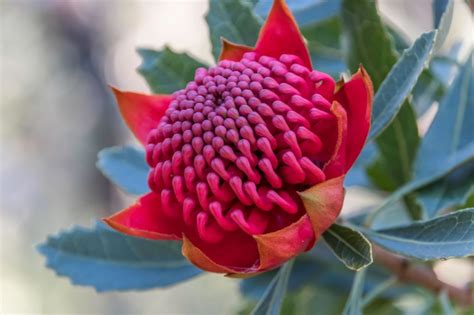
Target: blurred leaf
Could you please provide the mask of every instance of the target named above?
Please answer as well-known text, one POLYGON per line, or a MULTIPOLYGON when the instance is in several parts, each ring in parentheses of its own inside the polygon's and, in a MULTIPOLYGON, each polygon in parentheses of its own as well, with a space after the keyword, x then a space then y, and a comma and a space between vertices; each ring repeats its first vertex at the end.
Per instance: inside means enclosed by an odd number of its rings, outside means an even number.
MULTIPOLYGON (((434 0, 438 2, 437 7, 438 5, 438 12, 434 12, 438 15, 440 10, 442 14, 438 24, 436 20, 435 21, 435 27, 439 30, 438 35, 437 41, 435 47, 435 52, 439 51, 443 45, 447 36, 452 22, 453 16, 454 4, 452 0, 444 1, 447 3, 439 3, 439 0, 434 0)), ((435 14, 435 20, 438 17, 435 14)))
POLYGON ((423 188, 417 192, 417 199, 424 210, 424 214, 426 218, 431 218, 441 211, 450 207, 460 206, 465 204, 470 194, 474 193, 474 162, 472 162, 455 170, 443 179, 433 183, 423 188))
MULTIPOLYGON (((412 103, 417 117, 420 117, 434 102, 439 100, 444 94, 444 87, 443 82, 438 77, 434 75, 431 69, 424 69, 417 81, 412 91, 412 97, 413 95, 412 103)), ((402 54, 405 49, 409 48, 409 45, 406 39, 396 30, 388 25, 386 25, 387 30, 392 38, 397 52, 402 54)), ((438 64, 439 56, 432 56, 431 64, 438 64)), ((439 36, 438 34, 436 42, 438 42, 439 36)))
POLYGON ((300 314, 309 315, 313 314, 322 315, 340 315, 343 310, 343 306, 347 296, 346 292, 334 292, 322 286, 312 286, 304 289, 298 296, 300 298, 295 302, 299 306, 295 315, 302 315, 300 314))
MULTIPOLYGON (((375 91, 378 91, 379 87, 386 77, 397 60, 397 55, 389 36, 379 17, 374 1, 366 0, 355 1, 343 0, 342 7, 343 42, 345 46, 346 60, 351 71, 355 72, 361 63, 365 68, 373 81, 375 91)), ((410 104, 406 100, 396 117, 392 122, 376 140, 379 153, 376 161, 370 166, 368 174, 375 185, 384 185, 391 182, 390 188, 391 190, 402 185, 411 178, 411 166, 417 150, 419 140, 415 114, 410 104)), ((416 207, 412 207, 412 203, 407 198, 407 204, 410 208, 412 213, 416 213, 416 207)), ((377 112, 383 112, 386 108, 380 108, 377 112)))
MULTIPOLYGON (((286 0, 288 5, 300 27, 303 27, 312 24, 317 23, 334 16, 339 13, 341 0, 333 0, 329 1, 325 0, 286 0)), ((267 16, 272 4, 272 0, 259 0, 255 8, 256 13, 263 17, 267 16)))
POLYGON ((474 141, 460 150, 444 159, 437 169, 433 169, 429 172, 424 173, 420 176, 410 181, 395 191, 378 207, 367 217, 366 222, 367 225, 371 225, 378 216, 382 213, 390 210, 393 204, 397 202, 401 198, 412 192, 440 179, 457 169, 465 165, 474 161, 474 141))
MULTIPOLYGON (((318 315, 340 315, 342 311, 346 296, 346 292, 337 292, 329 290, 322 286, 316 286, 307 286, 296 292, 288 292, 282 306, 280 314, 285 315, 311 315, 316 313, 318 315)), ((251 311, 256 304, 252 302, 247 302, 245 308, 238 313, 240 315, 246 315, 251 313, 251 311)))
POLYGON ((194 59, 185 53, 177 53, 171 50, 169 47, 165 46, 163 50, 159 51, 148 49, 138 49, 138 52, 142 58, 142 63, 138 69, 139 73, 143 76, 154 93, 170 94, 178 90, 185 88, 186 84, 194 79, 195 70, 199 67, 205 67, 206 65, 194 59))
POLYGON ((342 0, 342 7, 343 44, 345 47, 346 60, 351 71, 356 72, 361 62, 369 74, 374 85, 376 92, 379 87, 397 60, 397 55, 389 36, 379 17, 374 1, 370 0, 350 1, 352 0, 342 0))
POLYGON ((370 291, 365 294, 363 298, 361 303, 362 303, 363 308, 365 308, 369 305, 374 304, 375 301, 379 299, 379 298, 384 292, 392 287, 398 283, 399 281, 398 277, 392 275, 391 277, 386 280, 380 283, 370 291))
POLYGON ((302 29, 302 33, 307 41, 307 45, 310 52, 314 68, 320 71, 330 74, 335 80, 339 80, 340 76, 346 69, 346 67, 340 46, 341 24, 340 17, 336 16, 325 20, 319 23, 310 25, 302 29))
POLYGON ((380 314, 387 315, 402 315, 406 314, 402 311, 395 305, 393 300, 385 299, 376 299, 371 303, 363 309, 363 313, 368 315, 372 315, 372 314, 376 315, 380 314))
POLYGON ((446 291, 443 291, 439 294, 438 299, 439 303, 443 312, 443 315, 455 315, 455 312, 452 306, 446 291))
POLYGON ((431 65, 431 69, 432 73, 440 83, 444 85, 445 87, 449 86, 452 82, 453 77, 458 73, 458 69, 462 67, 459 61, 463 47, 462 42, 458 41, 453 44, 448 51, 442 55, 438 55, 433 58, 431 65))
POLYGON ((449 0, 434 0, 432 5, 433 7, 433 15, 434 19, 433 24, 436 29, 439 25, 441 20, 441 18, 447 7, 449 2, 449 0))
POLYGON ((378 154, 377 154, 376 158, 371 161, 373 162, 366 166, 366 172, 369 179, 371 183, 382 190, 387 191, 392 191, 396 189, 398 185, 398 181, 396 181, 387 174, 387 169, 384 164, 390 163, 384 159, 378 154))
MULTIPOLYGON (((398 201, 388 206, 388 208, 377 216, 375 220, 372 222, 371 229, 382 229, 397 226, 409 224, 413 221, 409 214, 405 211, 403 202, 398 201)), ((364 223, 360 223, 357 225, 361 225, 364 223)))
POLYGON ((363 269, 356 272, 350 294, 344 308, 343 315, 362 315, 362 309, 361 300, 363 292, 364 286, 365 277, 367 269, 363 269))
POLYGON ((344 186, 357 186, 370 187, 372 186, 368 177, 366 173, 367 172, 366 168, 371 164, 376 156, 376 149, 374 143, 367 143, 364 147, 360 155, 350 170, 346 175, 344 182, 344 186))
MULTIPOLYGON (((355 273, 339 262, 325 242, 318 242, 314 248, 307 253, 296 258, 288 285, 288 292, 294 292, 309 286, 315 286, 322 287, 338 295, 348 295, 350 287, 355 273)), ((277 272, 274 270, 250 278, 244 279, 240 282, 240 293, 245 297, 253 300, 257 300, 261 298, 265 290, 277 272)), ((372 264, 370 268, 372 270, 366 275, 365 286, 365 290, 372 290, 382 282, 386 280, 390 275, 387 271, 378 265, 372 264)), ((408 287, 400 287, 392 288, 383 293, 383 297, 388 298, 406 291, 408 287)))
POLYGON ((409 48, 409 40, 403 34, 403 33, 390 25, 385 24, 386 29, 392 40, 396 51, 401 54, 405 49, 409 48))
MULTIPOLYGON (((471 129, 474 124, 474 84, 472 72, 472 54, 471 54, 450 88, 446 96, 441 103, 436 116, 424 138, 420 146, 418 157, 415 163, 415 178, 424 177, 446 164, 446 160, 453 156, 457 156, 460 152, 474 145, 474 134, 471 129)), ((471 189, 474 177, 472 163, 464 167, 451 177, 440 180, 419 191, 419 200, 424 207, 426 217, 432 217, 440 210, 448 206, 462 204, 471 189)), ((471 154, 474 160, 474 149, 471 154)))
POLYGON ((336 224, 333 224, 323 235, 324 240, 325 240, 339 260, 343 262, 349 269, 355 270, 359 270, 369 265, 373 262, 371 246, 370 242, 359 232, 348 227, 336 224))
POLYGON ((368 137, 368 141, 375 139, 389 124, 395 117, 407 96, 408 96, 426 65, 428 61, 435 43, 436 31, 422 34, 413 44, 409 49, 405 50, 400 58, 392 68, 376 93, 373 104, 371 129, 368 137))
POLYGON ((140 195, 149 191, 147 183, 147 179, 149 168, 145 160, 145 154, 143 150, 130 146, 123 146, 121 147, 114 147, 102 149, 98 155, 98 160, 96 164, 100 171, 111 181, 125 192, 136 195, 140 195))
POLYGON ((391 191, 399 187, 411 179, 412 175, 412 165, 415 158, 419 141, 415 115, 411 106, 405 101, 400 110, 397 116, 376 140, 379 153, 377 157, 372 164, 367 167, 368 171, 368 175, 374 184, 384 190, 391 191), (411 123, 415 121, 415 124, 411 123))
MULTIPOLYGON (((338 261, 325 245, 323 250, 317 250, 318 254, 311 258, 307 255, 299 256, 295 261, 292 271, 292 275, 288 284, 288 291, 294 292, 309 284, 317 284, 335 291, 347 293, 347 288, 350 284, 352 280, 352 272, 341 264, 338 261)), ((245 279, 240 282, 240 292, 246 297, 252 299, 260 299, 271 281, 276 275, 277 271, 270 271, 253 277, 245 279)), ((317 245, 318 249, 323 246, 317 245)))
MULTIPOLYGON (((419 117, 425 113, 433 104, 436 100, 437 103, 441 99, 445 92, 445 88, 442 82, 429 70, 425 70, 421 74, 412 92, 413 100, 412 100, 417 117, 419 117)), ((432 61, 432 65, 433 63, 436 61, 432 61)))
POLYGON ((281 308, 287 289, 288 282, 290 277, 292 268, 295 260, 290 260, 281 267, 267 288, 262 298, 253 310, 251 315, 279 315, 281 308))
POLYGON ((339 15, 314 24, 309 25, 301 29, 301 31, 308 43, 308 48, 312 51, 317 51, 323 53, 334 53, 338 54, 341 59, 342 57, 340 49, 340 38, 342 30, 341 22, 339 15))
POLYGON ((457 315, 472 315, 474 312, 474 305, 473 307, 469 307, 462 309, 458 309, 457 311, 457 315))
POLYGON ((424 260, 444 259, 458 257, 463 257, 474 254, 474 208, 467 208, 453 213, 425 221, 420 221, 404 226, 396 227, 374 231, 366 229, 361 229, 367 237, 376 243, 390 251, 406 256, 424 260))
POLYGON ((212 53, 216 61, 221 51, 221 36, 235 43, 252 46, 256 43, 262 22, 260 18, 254 14, 250 3, 242 0, 210 0, 210 6, 206 18, 210 33, 212 45, 212 53))
POLYGON ((38 251, 46 257, 48 267, 52 269, 60 276, 67 276, 74 284, 94 287, 97 291, 138 290, 167 286, 182 282, 198 275, 201 271, 189 263, 181 254, 181 243, 177 241, 154 241, 127 236, 109 229, 103 223, 99 223, 93 228, 89 229, 78 227, 55 236, 50 236, 46 242, 38 246, 38 251))
POLYGON ((460 207, 463 208, 474 207, 474 192, 472 192, 472 194, 471 192, 467 198, 466 202, 460 207))
POLYGON ((338 80, 343 72, 346 70, 346 66, 343 60, 337 57, 329 56, 323 54, 315 53, 311 53, 311 58, 313 66, 319 71, 325 72, 330 75, 336 80, 338 80))

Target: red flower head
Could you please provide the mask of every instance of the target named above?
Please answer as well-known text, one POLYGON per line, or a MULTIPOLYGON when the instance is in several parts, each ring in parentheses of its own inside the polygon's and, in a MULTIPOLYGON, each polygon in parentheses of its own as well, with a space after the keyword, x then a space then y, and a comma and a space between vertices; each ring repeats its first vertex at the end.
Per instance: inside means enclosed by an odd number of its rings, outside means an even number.
POLYGON ((369 129, 373 91, 370 79, 362 67, 349 82, 336 84, 329 75, 312 69, 309 54, 295 21, 283 0, 275 0, 255 48, 237 45, 224 40, 220 60, 215 67, 196 69, 194 81, 172 95, 144 95, 114 90, 122 114, 129 127, 146 148, 147 162, 151 168, 148 181, 151 191, 132 206, 104 220, 111 226, 124 233, 152 239, 183 240, 183 253, 192 263, 207 271, 234 274, 252 274, 273 268, 311 248, 320 235, 335 221, 341 209, 344 195, 343 179, 362 149, 369 129))

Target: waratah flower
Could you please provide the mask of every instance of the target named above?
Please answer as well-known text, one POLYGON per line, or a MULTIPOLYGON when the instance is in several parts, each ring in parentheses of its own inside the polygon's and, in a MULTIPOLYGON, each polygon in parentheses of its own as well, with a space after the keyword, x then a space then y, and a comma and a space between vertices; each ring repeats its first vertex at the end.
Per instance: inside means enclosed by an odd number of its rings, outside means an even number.
POLYGON ((217 66, 196 69, 194 80, 172 95, 145 95, 114 90, 123 119, 146 149, 146 158, 150 168, 148 182, 151 192, 141 197, 136 204, 105 219, 110 226, 126 234, 152 239, 183 241, 183 253, 193 264, 207 271, 238 275, 259 273, 275 267, 311 248, 319 237, 338 218, 344 198, 343 179, 362 149, 369 129, 373 91, 370 79, 362 67, 349 81, 336 83, 329 75, 313 69, 307 49, 294 18, 283 0, 276 0, 261 31, 255 48, 239 45, 223 40, 223 48, 217 66))

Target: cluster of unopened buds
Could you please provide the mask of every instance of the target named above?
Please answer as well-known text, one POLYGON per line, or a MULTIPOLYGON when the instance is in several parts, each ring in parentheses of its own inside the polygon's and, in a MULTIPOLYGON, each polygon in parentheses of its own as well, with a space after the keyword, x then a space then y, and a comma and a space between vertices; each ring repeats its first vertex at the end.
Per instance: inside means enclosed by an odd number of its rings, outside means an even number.
POLYGON ((275 0, 255 48, 233 44, 224 40, 220 60, 216 66, 196 69, 194 79, 185 88, 170 95, 145 95, 114 90, 122 115, 130 128, 145 147, 147 163, 150 167, 148 182, 151 192, 130 207, 104 220, 111 226, 127 234, 154 239, 183 240, 183 254, 192 262, 204 270, 234 274, 252 274, 273 268, 311 248, 319 237, 336 219, 342 206, 344 177, 363 147, 369 128, 373 86, 363 67, 347 82, 336 82, 327 74, 313 70, 307 49, 296 24, 283 0, 275 0))

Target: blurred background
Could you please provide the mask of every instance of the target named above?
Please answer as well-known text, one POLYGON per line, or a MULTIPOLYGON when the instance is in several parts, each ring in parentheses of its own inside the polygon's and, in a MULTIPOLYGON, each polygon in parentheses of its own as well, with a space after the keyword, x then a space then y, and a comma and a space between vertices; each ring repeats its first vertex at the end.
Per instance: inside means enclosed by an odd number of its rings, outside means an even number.
MULTIPOLYGON (((213 63, 208 29, 204 19, 208 6, 207 0, 117 0, 0 0, 0 152, 0 244, 1 248, 0 277, 0 314, 233 314, 240 308, 237 281, 219 276, 207 275, 170 289, 158 289, 142 292, 97 294, 92 288, 72 286, 67 279, 56 277, 52 271, 44 267, 44 259, 33 248, 48 235, 74 225, 90 225, 96 219, 121 208, 132 200, 110 185, 95 167, 96 154, 103 147, 134 142, 119 117, 106 84, 111 84, 123 89, 148 92, 145 82, 135 71, 140 62, 135 48, 144 47, 160 49, 166 44, 178 51, 186 51, 196 58, 209 63, 213 63)), ((432 29, 432 0, 381 0, 378 5, 386 22, 408 34, 406 39, 411 42, 423 32, 432 29)), ((462 40, 465 44, 456 56, 462 61, 473 42, 472 16, 465 1, 456 0, 452 26, 445 46, 462 40)), ((378 201, 366 193, 350 190, 346 211, 378 201)), ((437 268, 439 276, 452 283, 465 281, 470 266, 460 265, 457 273, 446 272, 442 265, 437 268)))

